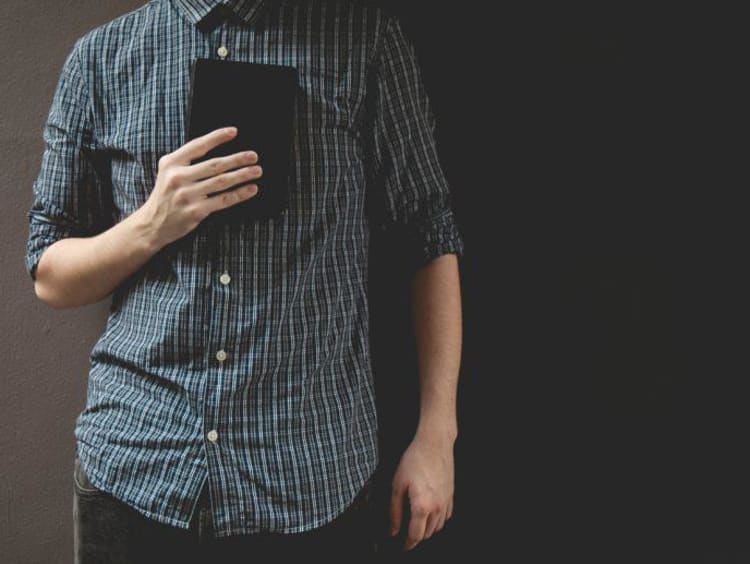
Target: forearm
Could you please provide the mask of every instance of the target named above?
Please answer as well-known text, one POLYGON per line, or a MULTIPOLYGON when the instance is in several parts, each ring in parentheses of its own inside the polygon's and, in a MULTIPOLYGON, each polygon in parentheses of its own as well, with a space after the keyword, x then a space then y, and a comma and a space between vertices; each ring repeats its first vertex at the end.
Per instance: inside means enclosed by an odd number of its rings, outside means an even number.
POLYGON ((417 436, 429 439, 454 441, 457 435, 456 404, 457 383, 460 365, 462 322, 458 261, 455 254, 446 254, 436 257, 415 273, 412 282, 412 314, 414 322, 417 351, 420 392, 420 410, 417 436))
POLYGON ((56 242, 44 251, 37 267, 35 289, 37 297, 50 306, 58 309, 74 307, 98 302, 111 293, 125 278, 145 264, 161 247, 141 208, 104 232, 92 237, 69 237, 56 242))

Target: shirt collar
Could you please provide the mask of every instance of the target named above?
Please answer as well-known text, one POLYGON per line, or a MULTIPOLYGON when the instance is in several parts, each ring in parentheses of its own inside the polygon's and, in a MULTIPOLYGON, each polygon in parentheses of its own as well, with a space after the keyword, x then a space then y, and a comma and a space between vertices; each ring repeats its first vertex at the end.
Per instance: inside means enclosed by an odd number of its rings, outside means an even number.
POLYGON ((174 5, 179 9, 190 22, 200 27, 204 27, 212 24, 208 21, 215 17, 216 12, 212 12, 213 9, 220 5, 231 10, 237 16, 246 23, 251 23, 253 19, 265 2, 265 0, 171 0, 174 5))

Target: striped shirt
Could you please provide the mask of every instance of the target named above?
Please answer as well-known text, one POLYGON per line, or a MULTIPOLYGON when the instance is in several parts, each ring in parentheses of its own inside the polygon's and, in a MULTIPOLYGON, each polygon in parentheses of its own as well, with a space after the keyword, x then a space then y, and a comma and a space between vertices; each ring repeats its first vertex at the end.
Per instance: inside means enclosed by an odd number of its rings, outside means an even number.
POLYGON ((151 519, 186 529, 202 487, 207 479, 216 537, 267 531, 294 533, 322 526, 344 511, 378 464, 377 421, 368 331, 368 237, 371 228, 399 230, 414 269, 445 252, 463 256, 463 242, 451 206, 451 195, 437 156, 434 118, 420 76, 416 55, 396 16, 380 8, 342 1, 228 0, 222 13, 211 0, 155 0, 88 31, 76 41, 64 61, 43 133, 45 147, 30 209, 26 264, 31 279, 44 248, 65 237, 92 236, 107 229, 143 205, 155 183, 159 157, 183 145, 191 60, 202 57, 294 66, 299 71, 287 212, 279 217, 220 228, 216 250, 201 225, 168 255, 160 251, 114 290, 105 329, 91 351, 86 405, 75 421, 76 452, 91 482, 151 519))

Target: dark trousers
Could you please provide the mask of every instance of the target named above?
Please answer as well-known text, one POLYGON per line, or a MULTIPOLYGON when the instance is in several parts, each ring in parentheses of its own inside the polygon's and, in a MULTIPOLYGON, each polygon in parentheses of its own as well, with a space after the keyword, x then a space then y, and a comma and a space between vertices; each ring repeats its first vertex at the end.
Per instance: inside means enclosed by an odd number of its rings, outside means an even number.
POLYGON ((376 547, 370 498, 372 479, 365 485, 349 508, 332 521, 318 528, 300 533, 286 534, 268 532, 219 538, 213 536, 207 485, 203 489, 188 530, 156 522, 109 494, 98 489, 89 482, 77 457, 74 462, 73 491, 74 543, 74 564, 121 564, 176 563, 247 564, 259 562, 258 557, 270 557, 275 562, 297 562, 299 558, 320 558, 336 562, 369 563, 375 561, 376 547))

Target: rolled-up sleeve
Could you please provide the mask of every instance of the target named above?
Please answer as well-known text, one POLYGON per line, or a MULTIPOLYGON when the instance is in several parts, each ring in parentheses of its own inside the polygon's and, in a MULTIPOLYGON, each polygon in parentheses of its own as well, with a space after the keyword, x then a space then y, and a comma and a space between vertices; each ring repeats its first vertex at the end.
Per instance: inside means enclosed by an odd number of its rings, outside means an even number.
POLYGON ((92 236, 107 229, 115 223, 112 201, 111 182, 107 161, 95 150, 92 107, 80 63, 81 40, 79 39, 68 54, 63 64, 43 131, 44 147, 39 173, 33 183, 31 206, 27 214, 29 227, 25 259, 26 268, 32 280, 36 281, 36 269, 43 252, 56 241, 69 237, 92 236))
POLYGON ((397 229, 403 245, 409 254, 410 264, 416 268, 425 264, 431 259, 443 254, 452 253, 462 258, 464 251, 464 241, 452 207, 452 197, 448 182, 438 158, 435 130, 435 118, 423 83, 415 49, 405 35, 397 16, 388 15, 369 69, 367 140, 369 178, 374 184, 369 191, 373 202, 368 204, 377 225, 382 229, 397 229))

